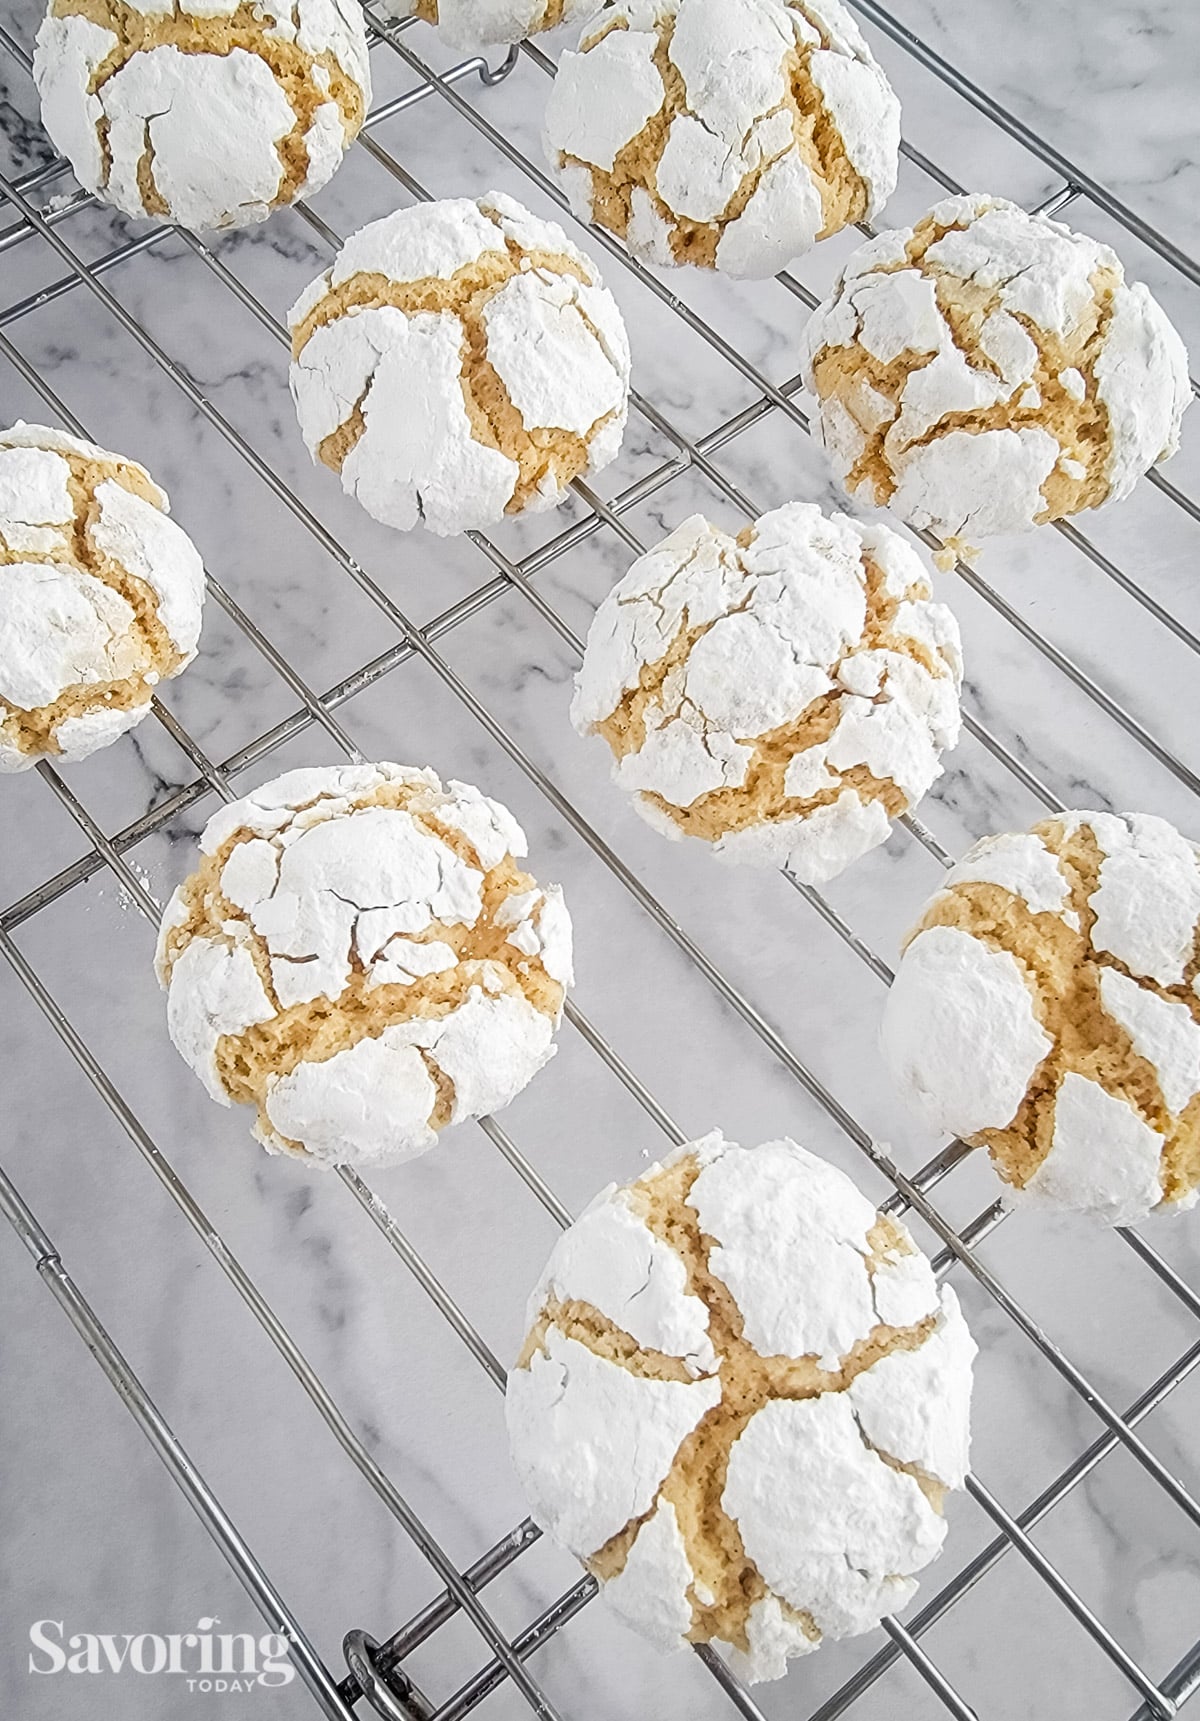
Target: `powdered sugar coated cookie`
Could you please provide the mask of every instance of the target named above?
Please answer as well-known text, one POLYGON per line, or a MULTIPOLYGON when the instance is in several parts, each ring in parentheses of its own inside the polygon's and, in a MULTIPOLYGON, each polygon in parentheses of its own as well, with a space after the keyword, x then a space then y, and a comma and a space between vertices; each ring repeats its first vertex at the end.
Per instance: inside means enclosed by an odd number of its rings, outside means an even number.
POLYGON ((638 560, 602 603, 591 627, 571 713, 578 730, 603 735, 614 755, 614 781, 634 793, 637 809, 664 835, 705 839, 724 860, 789 866, 805 883, 822 883, 887 837, 891 819, 914 805, 941 772, 940 753, 958 739, 961 668, 958 628, 949 610, 933 600, 922 560, 895 532, 795 502, 766 514, 735 539, 696 515, 638 560))
POLYGON ((23 771, 43 756, 80 760, 132 728, 148 714, 156 685, 184 669, 196 655, 204 593, 203 563, 187 535, 168 516, 167 497, 138 463, 48 427, 19 423, 0 435, 0 771, 23 771))
POLYGON ((376 519, 405 530, 421 522, 440 535, 487 527, 510 514, 556 506, 572 479, 605 466, 618 452, 626 418, 630 361, 623 320, 593 265, 555 224, 539 220, 511 199, 496 192, 481 200, 451 199, 404 208, 348 238, 333 267, 308 288, 290 312, 293 347, 291 385, 306 445, 376 519))
POLYGON ((175 893, 163 918, 157 961, 173 1042, 216 1101, 254 1104, 257 1137, 270 1152, 289 1153, 321 1168, 349 1161, 379 1165, 411 1158, 433 1146, 442 1127, 507 1105, 554 1053, 553 1035, 571 977, 571 925, 558 887, 540 888, 516 863, 526 853, 525 836, 506 809, 466 784, 442 785, 431 771, 386 764, 292 771, 217 812, 203 832, 201 866, 175 893))
POLYGON ((1200 849, 1154 816, 1070 812, 1020 833, 984 838, 952 870, 911 934, 886 1006, 882 1034, 883 1053, 902 1095, 926 1123, 986 1147, 1002 1177, 1029 1200, 1112 1224, 1132 1224, 1153 1211, 1191 1207, 1200 1191, 1200 849))
POLYGON ((993 534, 1024 530, 1127 495, 1142 472, 1174 453, 1190 388, 1184 344, 1144 285, 1126 283, 1120 261, 1108 247, 996 197, 973 195, 946 199, 911 229, 881 234, 851 255, 830 297, 812 314, 804 336, 805 380, 819 398, 821 438, 848 493, 892 508, 912 524, 969 545, 993 534))
POLYGON ((682 1148, 630 1185, 604 1190, 558 1242, 529 1304, 529 1335, 508 1382, 507 1415, 513 1461, 537 1523, 580 1558, 601 1582, 601 1595, 624 1620, 664 1650, 713 1641, 728 1646, 736 1668, 751 1680, 780 1678, 790 1657, 813 1651, 823 1640, 867 1631, 913 1596, 916 1573, 937 1555, 944 1538, 943 1498, 967 1472, 971 1367, 975 1349, 952 1290, 942 1289, 903 1226, 876 1212, 845 1175, 786 1138, 746 1151, 713 1134, 682 1148))
POLYGON ((364 19, 354 0, 198 0, 194 6, 174 6, 162 0, 53 0, 38 35, 33 64, 46 128, 84 186, 132 217, 160 216, 194 230, 239 227, 262 220, 276 207, 317 191, 329 180, 361 126, 371 95, 364 19))
POLYGON ((879 210, 895 188, 899 145, 899 104, 850 15, 838 0, 624 0, 604 12, 573 53, 563 54, 546 113, 545 148, 577 215, 622 235, 636 256, 656 264, 695 263, 741 277, 763 277, 783 269, 820 239, 879 210))
POLYGON ((417 17, 437 26, 442 37, 454 47, 470 47, 512 44, 561 25, 582 24, 599 9, 604 0, 389 0, 386 10, 394 18, 417 17))

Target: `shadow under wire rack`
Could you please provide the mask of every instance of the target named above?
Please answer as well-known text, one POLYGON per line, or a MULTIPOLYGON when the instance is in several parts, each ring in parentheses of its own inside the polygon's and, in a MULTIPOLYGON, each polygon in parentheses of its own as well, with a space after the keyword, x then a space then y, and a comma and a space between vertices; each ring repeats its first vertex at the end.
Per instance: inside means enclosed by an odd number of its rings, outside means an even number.
MULTIPOLYGON (((945 1712, 966 1721, 977 1713, 923 1646, 924 1635, 1001 1559, 1023 1559, 1047 1589, 1047 1606, 1083 1633, 1124 1679, 1133 1717, 1172 1717, 1200 1683, 1200 1640, 1172 1668, 1146 1670, 1033 1540, 1031 1532, 1114 1452, 1123 1450, 1195 1532, 1200 1531, 1200 1503, 1138 1430, 1200 1362, 1200 1333, 1132 1403, 1114 1407, 976 1252, 1008 1215, 996 1200, 967 1222, 950 1223, 934 1194, 968 1156, 955 1142, 907 1176, 747 994, 679 923, 444 656, 438 642, 500 598, 514 593, 576 654, 582 641, 538 585, 538 575, 597 534, 613 534, 631 556, 645 548, 628 521, 635 508, 689 470, 750 519, 763 510, 722 467, 721 451, 776 414, 807 432, 798 376, 776 384, 662 278, 638 264, 604 231, 589 229, 582 242, 625 271, 754 390, 751 404, 701 435, 690 435, 635 390, 632 408, 673 451, 608 501, 578 482, 576 519, 531 553, 515 559, 480 532, 468 535, 479 558, 479 583, 433 618, 418 625, 341 542, 117 296, 123 262, 175 240, 259 323, 280 392, 285 395, 286 327, 235 271, 239 252, 166 226, 150 226, 94 257, 73 240, 73 224, 96 200, 84 191, 54 192, 71 172, 58 158, 0 182, 13 221, 0 229, 0 256, 28 244, 45 247, 62 273, 35 292, 0 306, 0 355, 40 397, 52 422, 105 442, 102 425, 84 426, 14 341, 23 317, 71 294, 91 295, 198 416, 376 608, 393 642, 324 694, 312 688, 211 572, 208 594, 295 696, 292 713, 224 759, 212 760, 161 698, 153 712, 195 772, 124 828, 108 833, 50 762, 38 770, 84 839, 82 854, 0 911, 0 952, 236 1293, 344 1451, 434 1574, 434 1598, 381 1644, 360 1629, 345 1635, 346 1673, 330 1668, 67 1270, 51 1239, 6 1172, 0 1171, 0 1204, 37 1270, 269 1625, 291 1638, 293 1663, 320 1711, 342 1721, 371 1712, 400 1721, 458 1721, 507 1682, 539 1717, 561 1714, 538 1680, 536 1651, 589 1606, 596 1584, 585 1574, 515 1635, 502 1631, 487 1603, 487 1588, 540 1538, 527 1519, 461 1571, 327 1389, 274 1308, 228 1246, 22 948, 20 928, 105 868, 153 923, 161 910, 131 858, 139 844, 206 799, 235 799, 231 779, 315 727, 350 761, 361 757, 338 708, 412 659, 425 664, 718 996, 730 1017, 757 1039, 893 1188, 886 1207, 921 1219, 940 1245, 936 1269, 967 1278, 1087 1407, 1101 1430, 1035 1499, 1011 1513, 976 1475, 967 1488, 992 1527, 989 1538, 906 1622, 884 1620, 885 1644, 868 1650, 852 1675, 808 1713, 808 1721, 835 1721, 903 1656, 945 1712), (475 1630, 478 1658, 458 1689, 432 1702, 404 1669, 407 1657, 458 1614, 475 1630)), ((429 35, 389 21, 367 1, 371 53, 400 61, 408 86, 372 111, 357 145, 382 172, 379 193, 421 199, 432 194, 375 136, 380 127, 426 102, 446 105, 465 153, 483 146, 499 153, 544 201, 565 205, 542 166, 489 117, 487 92, 521 69, 536 103, 555 65, 534 43, 491 61, 476 55, 437 71, 426 56, 429 35)), ((1091 207, 1150 252, 1183 289, 1200 287, 1200 265, 871 0, 850 0, 876 38, 912 61, 1050 179, 1053 188, 1030 206, 1054 214, 1091 207)), ((1200 775, 973 567, 960 562, 954 572, 997 616, 1191 796, 1200 796, 1200 775)), ((351 1167, 336 1173, 467 1350, 502 1392, 505 1369, 374 1190, 351 1167)), ((1072 551, 1193 654, 1200 638, 1079 527, 1057 526, 1072 551)), ((687 1138, 662 1104, 576 1003, 567 1004, 568 1023, 670 1144, 687 1138)), ((978 698, 964 700, 967 731, 1048 812, 1065 804, 983 721, 978 698)), ((1119 1238, 1193 1323, 1200 1322, 1200 1293, 1142 1236, 1127 1230, 1119 1238)), ((477 1125, 559 1225, 571 1215, 506 1130, 487 1117, 477 1125)), ((888 965, 818 890, 787 881, 883 985, 892 979, 888 965)), ((764 1721, 763 1709, 714 1651, 695 1651, 718 1688, 716 1706, 764 1721)), ((946 193, 962 189, 939 164, 905 141, 905 161, 946 193)), ((1156 471, 1147 481, 1198 526, 1200 503, 1156 471)), ((946 866, 950 856, 918 817, 905 819, 905 836, 946 866)), ((330 251, 345 236, 303 204, 297 215, 330 251)), ((29 49, 0 25, 0 45, 27 75, 29 49)), ((786 273, 779 285, 811 309, 818 296, 786 273)))

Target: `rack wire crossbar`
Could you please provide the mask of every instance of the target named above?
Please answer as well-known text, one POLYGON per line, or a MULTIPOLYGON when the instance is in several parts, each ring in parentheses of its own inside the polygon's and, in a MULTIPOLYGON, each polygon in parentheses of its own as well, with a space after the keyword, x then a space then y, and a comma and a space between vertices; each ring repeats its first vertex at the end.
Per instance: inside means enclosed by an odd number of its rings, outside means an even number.
MULTIPOLYGON (((676 451, 608 502, 577 483, 584 514, 518 563, 479 532, 469 536, 492 570, 476 588, 421 627, 414 624, 113 293, 102 278, 165 240, 179 239, 276 341, 288 339, 279 321, 212 248, 172 227, 153 227, 88 263, 61 233, 96 200, 82 191, 40 208, 32 197, 69 174, 58 158, 0 186, 17 219, 0 232, 0 253, 39 239, 61 259, 67 272, 40 291, 0 307, 0 353, 67 428, 87 430, 4 330, 81 287, 91 294, 387 619, 400 638, 333 688, 317 693, 211 572, 209 593, 295 696, 298 709, 224 760, 214 762, 161 699, 153 713, 197 772, 143 816, 109 836, 50 763, 38 769, 88 844, 80 857, 0 912, 0 953, 207 1248, 343 1448, 445 1586, 382 1645, 360 1630, 346 1633, 347 1675, 336 1679, 65 1268, 53 1244, 5 1171, 0 1171, 0 1205, 42 1277, 269 1624, 289 1636, 300 1675, 323 1713, 346 1721, 361 1701, 395 1721, 458 1721, 509 1679, 539 1717, 558 1713, 526 1662, 589 1604, 597 1587, 586 1575, 513 1638, 502 1633, 479 1594, 539 1539, 528 1519, 461 1572, 377 1461, 17 943, 15 931, 105 867, 152 923, 160 907, 127 857, 141 842, 207 796, 234 799, 231 779, 316 724, 351 761, 362 757, 337 710, 408 660, 424 661, 748 1027, 894 1186, 889 1209, 917 1211, 942 1241, 938 1272, 966 1271, 1096 1415, 1104 1431, 1031 1502, 1013 1514, 974 1476, 970 1491, 999 1532, 905 1624, 884 1621, 888 1640, 810 1719, 834 1721, 903 1655, 945 1712, 967 1721, 975 1714, 919 1640, 1000 1558, 1017 1551, 1137 1694, 1136 1717, 1170 1718, 1200 1682, 1200 1642, 1158 1680, 1147 1673, 1032 1540, 1029 1532, 1117 1448, 1126 1451, 1196 1528, 1200 1505, 1136 1430, 1200 1364, 1199 1338, 1123 1412, 1115 1410, 974 1253, 1008 1215, 1000 1200, 956 1230, 929 1197, 968 1155, 956 1142, 907 1177, 591 826, 436 649, 436 641, 512 591, 577 654, 581 641, 535 584, 537 576, 595 533, 610 531, 634 554, 643 547, 624 517, 672 480, 694 470, 749 517, 762 511, 722 469, 720 451, 774 411, 809 432, 796 378, 777 386, 608 234, 590 228, 589 242, 603 247, 758 392, 757 400, 701 437, 688 437, 653 403, 635 392, 633 407, 676 451), (404 1658, 458 1612, 467 1616, 491 1657, 456 1691, 435 1706, 404 1672, 404 1658)), ((363 0, 373 50, 397 54, 417 82, 371 112, 358 146, 415 198, 432 195, 371 133, 421 102, 438 98, 561 208, 565 200, 544 171, 460 92, 472 78, 482 89, 502 82, 520 61, 515 49, 495 66, 476 55, 439 74, 412 45, 408 24, 384 23, 363 0)), ((1200 267, 1131 208, 1078 168, 871 0, 850 0, 866 19, 1064 180, 1038 207, 1052 212, 1085 198, 1146 245, 1188 282, 1200 285, 1200 267)), ((956 570, 993 610, 1193 794, 1200 794, 1200 777, 970 568, 956 570)), ((340 1180, 495 1385, 503 1389, 505 1369, 369 1184, 348 1167, 340 1180)), ((669 1141, 687 1139, 649 1087, 573 1001, 568 1022, 669 1141)), ((1189 650, 1200 651, 1200 639, 1074 526, 1065 526, 1065 540, 1189 650)), ((562 1226, 571 1215, 520 1148, 494 1118, 478 1125, 532 1195, 562 1226)), ((785 874, 800 896, 884 985, 892 970, 819 892, 785 874)), ((1015 780, 1052 811, 1064 802, 969 712, 968 730, 1015 780)), ((1192 1318, 1200 1318, 1200 1296, 1135 1232, 1123 1240, 1192 1318)), ((717 1654, 705 1647, 697 1657, 745 1721, 765 1721, 760 1707, 717 1654)), ((959 189, 951 176, 906 140, 906 158, 947 190, 959 189)), ((1160 494, 1196 523, 1200 506, 1174 484, 1152 473, 1160 494)), ((908 833, 945 866, 950 857, 919 819, 909 818, 908 833)), ((302 204, 298 211, 324 242, 335 247, 341 236, 302 204)), ((28 72, 29 51, 1 24, 0 44, 28 72)), ((554 63, 529 42, 521 52, 551 76, 554 63)), ((786 274, 781 286, 811 307, 816 297, 786 274)))

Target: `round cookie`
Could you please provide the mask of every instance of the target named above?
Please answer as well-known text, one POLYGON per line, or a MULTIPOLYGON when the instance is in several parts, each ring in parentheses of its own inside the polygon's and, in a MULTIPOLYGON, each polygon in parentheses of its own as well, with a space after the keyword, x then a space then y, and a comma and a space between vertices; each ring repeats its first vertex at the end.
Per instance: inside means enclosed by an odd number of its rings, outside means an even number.
POLYGON ((168 517, 168 498, 138 463, 46 426, 19 423, 0 434, 0 772, 20 772, 44 757, 78 761, 116 739, 147 716, 157 683, 178 674, 196 655, 204 594, 204 572, 200 557, 187 535, 168 517))
POLYGON ((931 528, 954 545, 1063 518, 1128 494, 1141 474, 1174 452, 1190 390, 1184 344, 1145 286, 1126 283, 1120 261, 1108 247, 999 198, 972 194, 941 201, 912 229, 883 233, 852 253, 829 299, 814 311, 804 334, 803 368, 806 384, 819 397, 821 437, 847 493, 894 510, 918 529, 931 528))
POLYGON ((270 1152, 291 1154, 321 1168, 348 1162, 382 1165, 412 1158, 433 1146, 442 1127, 506 1106, 549 1059, 571 971, 571 925, 558 887, 540 887, 516 862, 526 851, 525 835, 505 808, 464 783, 441 784, 432 771, 387 764, 293 770, 214 814, 201 837, 202 862, 174 894, 163 918, 156 961, 173 1042, 215 1100, 256 1106, 255 1136, 270 1152))
POLYGON ((352 0, 180 0, 52 0, 37 37, 33 67, 47 132, 70 162, 80 184, 131 217, 162 217, 195 231, 240 227, 263 220, 274 208, 315 192, 329 180, 360 128, 371 98, 364 16, 352 0))
POLYGON ((1113 1224, 1133 1224, 1153 1211, 1191 1207, 1200 1191, 1200 849, 1157 816, 1067 813, 1022 832, 983 839, 952 870, 909 937, 883 1017, 882 1051, 898 1088, 923 1122, 987 1148, 1001 1177, 1030 1200, 1113 1224))
POLYGON ((451 199, 408 207, 365 227, 347 240, 334 263, 291 307, 292 390, 305 443, 376 520, 406 530, 419 522, 441 535, 488 527, 513 514, 557 506, 573 479, 606 466, 618 453, 627 413, 630 355, 621 314, 590 260, 570 243, 559 226, 536 218, 509 197, 494 192, 481 200, 451 199))
POLYGON ((783 1676, 788 1658, 812 1651, 822 1640, 865 1632, 912 1599, 917 1572, 939 1553, 945 1534, 944 1495, 967 1475, 973 1344, 952 1289, 942 1288, 903 1226, 877 1212, 844 1174, 786 1138, 746 1151, 713 1134, 680 1149, 629 1186, 606 1188, 559 1240, 530 1302, 528 1337, 508 1380, 506 1410, 513 1461, 536 1523, 585 1562, 618 1615, 664 1650, 713 1641, 728 1645, 735 1668, 752 1681, 783 1676))
POLYGON ((393 18, 417 17, 437 26, 442 37, 452 46, 467 48, 515 43, 560 25, 583 23, 599 9, 604 0, 389 0, 388 10, 393 18))
POLYGON ((614 781, 633 793, 637 811, 668 837, 692 836, 709 842, 722 860, 787 866, 802 882, 818 885, 888 838, 891 820, 914 805, 941 772, 940 753, 958 740, 961 664, 958 627, 949 609, 932 600, 925 568, 914 550, 888 527, 823 514, 814 504, 792 503, 764 515, 735 538, 696 515, 638 560, 602 602, 592 623, 571 712, 577 730, 602 735, 614 753, 614 781))
POLYGON ((661 265, 692 263, 744 278, 765 278, 785 268, 819 240, 879 211, 895 188, 900 134, 900 105, 851 16, 837 0, 618 0, 584 36, 577 53, 563 53, 545 116, 545 150, 577 215, 619 234, 639 259, 661 265))

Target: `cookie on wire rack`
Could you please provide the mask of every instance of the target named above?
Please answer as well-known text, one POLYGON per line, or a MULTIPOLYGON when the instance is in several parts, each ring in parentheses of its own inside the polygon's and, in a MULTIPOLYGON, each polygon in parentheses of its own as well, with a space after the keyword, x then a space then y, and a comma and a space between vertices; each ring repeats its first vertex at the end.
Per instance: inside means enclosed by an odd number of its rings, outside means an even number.
POLYGON ((1120 260, 1107 246, 1000 198, 973 194, 941 201, 912 228, 883 233, 853 252, 828 299, 813 312, 804 334, 803 368, 806 384, 818 396, 821 437, 847 493, 869 503, 886 504, 917 528, 930 528, 961 551, 994 534, 1022 531, 1127 496, 1142 473, 1175 452, 1190 391, 1186 352, 1177 332, 1144 284, 1126 282, 1120 260))
POLYGON ((168 498, 139 463, 46 426, 19 423, 0 434, 0 772, 20 772, 42 759, 81 760, 126 733, 148 714, 157 685, 181 672, 196 657, 204 595, 204 570, 198 553, 186 533, 168 517, 168 498))
POLYGON ((618 453, 627 415, 630 357, 623 319, 594 266, 556 224, 535 217, 507 195, 493 193, 478 200, 450 199, 403 208, 350 236, 333 265, 306 290, 289 313, 292 341, 291 389, 309 453, 339 474, 343 487, 376 519, 403 530, 421 523, 440 536, 489 527, 512 515, 559 505, 571 480, 606 466, 618 453))
POLYGON ((192 230, 236 228, 263 220, 276 208, 317 191, 329 180, 360 128, 371 99, 365 24, 356 0, 184 0, 178 5, 136 0, 53 0, 38 33, 33 68, 46 129, 84 187, 129 216, 165 218, 192 230))
POLYGON ((986 1147, 1000 1176, 1028 1201, 1109 1224, 1133 1224, 1153 1212, 1192 1207, 1200 1193, 1200 848, 1155 816, 1075 812, 979 842, 946 876, 909 938, 886 1005, 882 1028, 883 1054, 902 1096, 927 1124, 986 1147))
POLYGON ((465 48, 513 44, 558 26, 583 23, 599 10, 605 0, 386 0, 384 8, 390 19, 419 18, 436 26, 444 40, 452 46, 465 48))
POLYGON ((822 513, 814 504, 793 503, 765 514, 735 538, 696 515, 636 562, 601 603, 590 629, 571 714, 577 730, 602 735, 614 755, 613 780, 633 794, 635 808, 663 835, 705 840, 721 860, 787 866, 804 883, 821 884, 888 838, 892 819, 913 807, 941 772, 940 754, 959 737, 960 637, 952 612, 933 599, 926 569, 917 553, 889 527, 822 513))
POLYGON ((379 1165, 410 1159, 434 1146, 441 1128, 507 1105, 554 1053, 553 1038, 571 976, 571 924, 558 887, 540 887, 517 863, 526 852, 525 835, 505 808, 464 783, 441 784, 433 771, 383 764, 294 770, 216 812, 203 832, 199 868, 175 891, 162 920, 157 959, 172 1040, 215 1100, 256 1107, 255 1137, 268 1149, 322 1168, 348 1162, 379 1165))
POLYGON ((618 0, 584 34, 577 53, 563 53, 545 114, 545 149, 577 216, 610 229, 643 261, 666 266, 690 263, 748 279, 769 276, 787 267, 821 239, 878 212, 895 188, 900 134, 899 103, 841 0, 618 0))
POLYGON ((736 1669, 752 1680, 774 1679, 823 1640, 863 1633, 912 1599, 918 1572, 939 1553, 946 1531, 944 1499, 967 1475, 973 1343, 952 1289, 939 1289, 929 1262, 900 1223, 879 1213, 844 1174, 786 1138, 746 1151, 713 1134, 683 1147, 628 1186, 606 1188, 559 1240, 528 1306, 529 1332, 507 1387, 506 1409, 513 1462, 536 1522, 582 1560, 600 1581, 602 1598, 630 1625, 665 1650, 706 1642, 727 1645, 736 1669))

